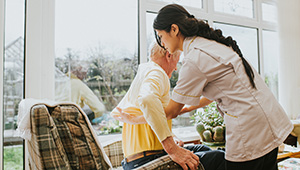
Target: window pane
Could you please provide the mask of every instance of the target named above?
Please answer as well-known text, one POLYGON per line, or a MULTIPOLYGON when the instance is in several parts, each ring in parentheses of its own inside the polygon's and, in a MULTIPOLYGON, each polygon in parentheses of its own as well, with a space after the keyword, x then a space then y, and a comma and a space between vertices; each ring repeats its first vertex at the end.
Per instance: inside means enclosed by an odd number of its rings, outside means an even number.
POLYGON ((266 3, 262 3, 262 18, 265 22, 266 21, 277 23, 277 10, 275 5, 268 4, 266 3))
POLYGON ((258 69, 258 47, 257 40, 257 29, 245 27, 231 25, 218 23, 214 23, 214 27, 222 30, 224 36, 231 36, 237 43, 243 55, 251 64, 257 71, 258 69))
POLYGON ((6 1, 5 12, 5 38, 4 61, 4 68, 3 74, 4 76, 3 99, 4 127, 4 169, 23 169, 23 140, 17 136, 16 130, 17 124, 18 104, 23 98, 23 94, 24 66, 24 16, 25 0, 10 0, 6 1))
MULTIPOLYGON (((147 43, 148 55, 150 55, 149 52, 149 48, 151 44, 152 43, 156 42, 154 35, 153 26, 152 28, 154 19, 155 18, 157 14, 149 13, 146 14, 147 24, 147 43)), ((184 114, 179 116, 175 119, 173 119, 173 126, 171 127, 175 128, 185 126, 189 126, 193 125, 191 123, 190 116, 193 114, 191 113, 189 114, 184 114)), ((180 69, 182 65, 183 53, 182 54, 180 57, 180 59, 177 65, 177 70, 172 73, 172 76, 170 80, 171 90, 174 88, 178 79, 178 74, 180 69)))
POLYGON ((12 145, 10 146, 5 146, 4 149, 4 170, 22 170, 23 168, 23 145, 12 145))
POLYGON ((278 75, 279 55, 279 41, 277 32, 263 30, 262 32, 263 44, 263 60, 264 76, 266 84, 267 84, 277 99, 278 99, 278 75))
POLYGON ((150 55, 149 53, 149 49, 150 45, 154 42, 156 42, 154 34, 153 23, 154 20, 157 14, 153 13, 147 13, 146 16, 146 23, 147 39, 147 53, 148 57, 150 55))
POLYGON ((56 70, 56 101, 73 101, 80 105, 85 111, 90 119, 97 129, 99 133, 104 134, 116 131, 120 132, 117 122, 109 116, 109 112, 118 104, 128 89, 136 73, 138 61, 137 46, 137 0, 131 0, 126 1, 120 0, 100 1, 96 0, 66 0, 62 1, 56 1, 55 36, 55 42, 56 58, 55 62, 56 70), (105 115, 101 116, 104 106, 106 110, 105 115), (84 90, 84 94, 79 92, 84 90))
POLYGON ((254 17, 254 15, 253 0, 214 0, 214 7, 215 11, 230 14, 236 15, 252 18, 254 17))
POLYGON ((192 7, 197 8, 203 8, 202 0, 158 0, 161 1, 169 3, 173 3, 180 4, 180 5, 192 7))

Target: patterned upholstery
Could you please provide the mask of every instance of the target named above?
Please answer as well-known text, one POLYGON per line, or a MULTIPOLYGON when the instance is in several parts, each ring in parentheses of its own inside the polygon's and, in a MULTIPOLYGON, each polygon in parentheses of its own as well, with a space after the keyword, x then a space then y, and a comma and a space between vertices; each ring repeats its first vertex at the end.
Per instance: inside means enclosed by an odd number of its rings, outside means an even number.
MULTIPOLYGON (((146 164, 135 169, 136 170, 182 170, 181 166, 178 165, 178 164, 171 160, 171 158, 167 155, 165 155, 146 164)), ((202 164, 200 163, 197 169, 200 170, 204 170, 204 168, 202 164)))
MULTIPOLYGON (((107 170, 110 168, 104 158, 105 155, 107 155, 112 165, 116 169, 121 169, 121 161, 123 160, 122 141, 118 141, 110 144, 104 147, 105 154, 100 148, 92 134, 91 130, 81 110, 76 107, 78 106, 71 104, 62 104, 51 107, 44 104, 36 104, 31 109, 31 128, 32 138, 26 142, 29 154, 28 160, 29 164, 29 169, 40 170, 44 169, 51 170, 77 170, 81 169, 88 170, 107 170)), ((150 170, 170 169, 174 170, 178 169, 182 169, 181 167, 172 161, 168 155, 166 155, 137 168, 137 170, 150 170)), ((198 170, 204 170, 203 166, 200 164, 198 170)))
MULTIPOLYGON (((135 169, 136 170, 168 170, 166 169, 175 170, 182 170, 182 169, 177 163, 173 162, 169 156, 167 155, 165 155, 146 164, 135 169)), ((124 159, 122 149, 122 141, 118 141, 103 147, 110 160, 114 168, 121 167, 121 161, 124 159)), ((198 167, 198 170, 205 170, 202 164, 200 163, 198 167)))
POLYGON ((47 106, 34 106, 32 109, 31 115, 32 139, 28 143, 28 150, 30 155, 29 160, 29 165, 30 169, 56 169, 67 170, 71 169, 70 164, 58 133, 57 129, 53 120, 48 113, 47 106))
POLYGON ((74 169, 80 169, 91 170, 100 169, 106 170, 110 168, 103 158, 103 154, 96 142, 87 124, 86 120, 83 116, 81 111, 78 110, 76 106, 71 104, 65 105, 58 105, 53 108, 48 107, 42 104, 32 106, 31 113, 32 140, 28 141, 29 145, 28 149, 30 154, 29 163, 30 169, 61 169, 65 170, 74 169))
POLYGON ((121 166, 121 162, 124 158, 123 152, 122 149, 122 141, 117 141, 115 142, 114 142, 106 146, 104 146, 104 150, 106 154, 111 162, 113 167, 119 167, 121 166))

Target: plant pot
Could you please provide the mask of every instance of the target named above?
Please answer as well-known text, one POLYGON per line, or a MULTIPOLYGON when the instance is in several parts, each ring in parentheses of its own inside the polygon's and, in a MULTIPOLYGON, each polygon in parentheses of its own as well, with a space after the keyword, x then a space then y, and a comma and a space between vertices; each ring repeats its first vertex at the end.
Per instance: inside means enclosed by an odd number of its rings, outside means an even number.
POLYGON ((224 146, 225 145, 225 141, 221 142, 208 142, 202 141, 203 144, 209 146, 224 146))
POLYGON ((225 127, 223 126, 219 126, 213 127, 207 126, 205 127, 201 122, 196 125, 196 129, 201 138, 202 143, 209 146, 217 146, 224 145, 225 143, 225 127))

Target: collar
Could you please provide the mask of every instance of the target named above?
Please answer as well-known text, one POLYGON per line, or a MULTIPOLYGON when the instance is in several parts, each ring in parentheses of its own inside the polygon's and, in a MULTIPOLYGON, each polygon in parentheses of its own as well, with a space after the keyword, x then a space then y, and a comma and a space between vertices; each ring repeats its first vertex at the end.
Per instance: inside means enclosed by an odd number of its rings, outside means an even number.
POLYGON ((154 65, 154 66, 158 68, 156 69, 159 69, 161 71, 168 77, 167 73, 165 71, 160 65, 155 62, 151 60, 148 62, 152 64, 150 65, 154 65))
POLYGON ((191 46, 192 42, 193 43, 197 36, 193 36, 195 37, 186 37, 183 42, 183 48, 184 56, 186 56, 186 54, 192 49, 191 46))

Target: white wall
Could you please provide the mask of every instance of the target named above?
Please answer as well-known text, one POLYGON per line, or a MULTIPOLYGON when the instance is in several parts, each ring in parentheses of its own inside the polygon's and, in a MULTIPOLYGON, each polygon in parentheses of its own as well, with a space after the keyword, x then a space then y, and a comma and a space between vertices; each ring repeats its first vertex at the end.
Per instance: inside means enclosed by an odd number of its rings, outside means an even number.
POLYGON ((279 67, 279 101, 282 105, 290 118, 294 119, 300 116, 300 0, 289 0, 288 2, 285 0, 278 0, 278 15, 279 23, 278 21, 279 29, 280 50, 279 67))

